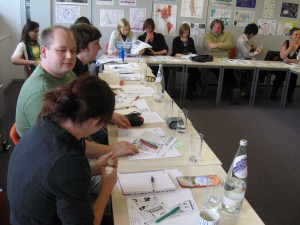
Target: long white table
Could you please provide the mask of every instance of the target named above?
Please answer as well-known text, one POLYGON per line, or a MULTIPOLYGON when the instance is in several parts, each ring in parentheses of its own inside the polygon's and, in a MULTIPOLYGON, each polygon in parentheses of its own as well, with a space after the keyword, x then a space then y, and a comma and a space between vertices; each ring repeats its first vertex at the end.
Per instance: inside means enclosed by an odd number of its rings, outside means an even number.
MULTIPOLYGON (((165 133, 176 137, 185 143, 185 146, 178 149, 182 156, 173 158, 152 159, 136 160, 129 160, 128 157, 119 157, 119 163, 118 172, 125 172, 148 171, 160 169, 177 169, 183 173, 183 175, 211 175, 216 174, 225 179, 226 173, 221 166, 221 162, 205 142, 204 143, 201 155, 201 159, 199 164, 193 164, 188 159, 188 151, 190 134, 196 131, 189 120, 188 124, 186 134, 177 134, 175 130, 170 130, 165 123, 145 124, 140 128, 156 127, 160 127, 165 133)), ((221 217, 219 225, 228 225, 235 224, 242 225, 255 224, 259 225, 263 223, 259 217, 255 212, 245 198, 241 212, 237 214, 231 214, 221 210, 219 210, 221 217)), ((121 193, 117 185, 116 185, 112 193, 112 201, 114 221, 115 225, 130 225, 126 199, 121 193)), ((150 110, 158 112, 161 116, 163 115, 164 107, 163 103, 158 103, 153 100, 153 97, 147 97, 146 100, 150 110)), ((192 189, 192 194, 200 210, 202 209, 204 194, 204 189, 202 188, 192 189)), ((117 141, 117 129, 116 125, 109 125, 108 130, 109 140, 110 144, 117 141)), ((178 107, 174 102, 173 115, 176 116, 178 107)), ((136 84, 136 82, 125 81, 125 85, 136 84)), ((147 86, 154 86, 154 83, 147 82, 147 86)), ((164 97, 169 98, 168 93, 164 97)))

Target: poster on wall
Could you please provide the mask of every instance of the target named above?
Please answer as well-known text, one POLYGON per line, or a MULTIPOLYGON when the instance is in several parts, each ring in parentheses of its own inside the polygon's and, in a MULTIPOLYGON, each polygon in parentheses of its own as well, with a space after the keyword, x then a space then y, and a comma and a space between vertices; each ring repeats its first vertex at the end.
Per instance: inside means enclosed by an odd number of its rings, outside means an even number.
POLYGON ((257 24, 259 29, 258 34, 265 35, 275 35, 276 25, 276 20, 262 19, 258 19, 258 20, 257 24))
POLYGON ((246 26, 251 23, 254 23, 254 17, 255 13, 252 11, 246 11, 236 10, 234 16, 234 26, 244 26, 242 27, 246 26))
POLYGON ((236 5, 236 7, 240 7, 251 8, 255 8, 256 2, 256 0, 237 0, 236 5))
POLYGON ((282 36, 287 36, 289 35, 289 31, 294 27, 296 27, 296 22, 292 21, 290 21, 280 20, 279 22, 278 20, 277 35, 282 36))
POLYGON ((275 5, 275 0, 265 0, 264 2, 264 6, 262 16, 264 18, 273 18, 275 5))
POLYGON ((181 6, 181 10, 180 15, 182 17, 187 17, 202 18, 203 13, 204 1, 205 0, 182 0, 181 6))
POLYGON ((214 5, 221 5, 232 6, 232 0, 211 0, 211 3, 214 5))
POLYGON ((153 0, 153 3, 169 3, 176 4, 177 2, 177 0, 153 0))
POLYGON ((100 11, 100 27, 112 27, 116 28, 118 22, 123 18, 124 18, 124 10, 120 10, 102 9, 100 11))
POLYGON ((143 24, 146 19, 146 8, 130 8, 130 21, 129 21, 131 26, 131 30, 134 32, 142 32, 143 30, 143 24))
POLYGON ((84 5, 88 5, 88 0, 56 0, 56 3, 59 4, 73 4, 71 5, 77 4, 84 5))
POLYGON ((97 5, 114 5, 114 0, 97 0, 97 5))
POLYGON ((80 6, 76 6, 62 5, 56 5, 56 23, 64 23, 73 24, 78 17, 80 17, 80 6))
POLYGON ((299 4, 284 2, 282 2, 281 8, 281 12, 280 16, 282 17, 297 18, 298 11, 299 5, 299 4))
POLYGON ((119 5, 126 6, 136 6, 136 0, 119 0, 119 5))
POLYGON ((205 24, 195 23, 187 21, 183 21, 182 23, 186 23, 190 25, 190 37, 193 38, 195 46, 203 46, 203 37, 205 33, 205 24))
POLYGON ((154 21, 156 26, 156 30, 160 33, 164 34, 165 35, 175 36, 176 27, 177 11, 177 5, 167 4, 154 4, 153 11, 154 17, 154 21))
POLYGON ((220 19, 222 20, 224 25, 226 26, 230 25, 231 14, 231 10, 220 9, 212 8, 210 12, 210 20, 209 24, 211 24, 211 22, 215 19, 220 19))

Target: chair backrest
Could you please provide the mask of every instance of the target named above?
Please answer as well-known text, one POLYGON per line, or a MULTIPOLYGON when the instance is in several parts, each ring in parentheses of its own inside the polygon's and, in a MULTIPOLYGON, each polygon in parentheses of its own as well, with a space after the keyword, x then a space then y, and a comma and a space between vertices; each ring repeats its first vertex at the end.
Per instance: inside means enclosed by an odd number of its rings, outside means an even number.
POLYGON ((229 53, 229 58, 231 59, 235 59, 236 56, 235 47, 231 47, 233 48, 230 48, 229 53))
POLYGON ((264 60, 267 61, 282 61, 281 57, 280 56, 280 52, 278 51, 268 51, 266 55, 264 60))
POLYGON ((16 145, 19 141, 20 138, 16 130, 16 123, 14 123, 10 131, 10 137, 14 144, 16 145))

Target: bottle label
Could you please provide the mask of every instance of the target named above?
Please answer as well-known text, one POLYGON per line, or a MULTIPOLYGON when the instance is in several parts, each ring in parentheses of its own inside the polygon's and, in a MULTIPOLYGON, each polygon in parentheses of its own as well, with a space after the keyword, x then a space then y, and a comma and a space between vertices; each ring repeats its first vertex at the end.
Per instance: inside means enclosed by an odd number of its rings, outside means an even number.
POLYGON ((241 156, 237 156, 234 160, 233 165, 233 172, 236 177, 241 178, 246 178, 248 174, 247 171, 247 155, 239 155, 241 156))

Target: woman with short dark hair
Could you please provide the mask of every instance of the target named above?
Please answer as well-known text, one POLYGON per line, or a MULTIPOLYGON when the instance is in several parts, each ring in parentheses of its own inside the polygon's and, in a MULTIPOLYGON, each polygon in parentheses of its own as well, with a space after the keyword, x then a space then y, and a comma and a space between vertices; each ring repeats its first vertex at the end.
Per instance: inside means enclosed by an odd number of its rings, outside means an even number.
POLYGON ((83 76, 76 79, 65 86, 53 89, 45 93, 43 106, 39 116, 39 122, 28 130, 22 137, 12 153, 9 164, 7 188, 10 205, 10 215, 11 223, 15 225, 52 224, 80 224, 85 225, 100 224, 103 216, 104 210, 117 178, 117 169, 113 169, 110 175, 106 174, 105 168, 110 158, 116 168, 118 161, 111 153, 101 156, 96 163, 96 171, 102 175, 101 191, 93 205, 90 192, 92 176, 89 163, 85 156, 85 143, 84 138, 94 133, 107 124, 111 119, 115 103, 114 93, 105 82, 93 76, 83 76))

